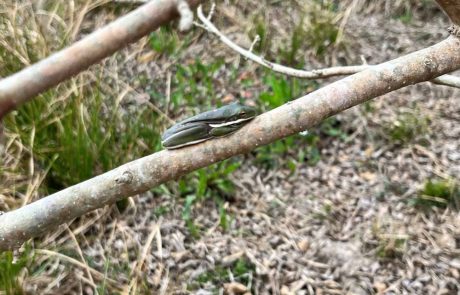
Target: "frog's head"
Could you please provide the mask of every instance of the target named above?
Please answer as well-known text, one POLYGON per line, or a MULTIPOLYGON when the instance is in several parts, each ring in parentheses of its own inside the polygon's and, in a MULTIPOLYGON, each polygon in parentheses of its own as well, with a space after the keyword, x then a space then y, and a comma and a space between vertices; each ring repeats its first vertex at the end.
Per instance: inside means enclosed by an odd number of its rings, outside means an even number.
POLYGON ((241 121, 245 121, 254 118, 256 115, 256 109, 253 107, 248 106, 238 103, 240 102, 237 102, 230 104, 223 107, 217 110, 216 111, 216 117, 221 117, 221 121, 224 122, 241 121))

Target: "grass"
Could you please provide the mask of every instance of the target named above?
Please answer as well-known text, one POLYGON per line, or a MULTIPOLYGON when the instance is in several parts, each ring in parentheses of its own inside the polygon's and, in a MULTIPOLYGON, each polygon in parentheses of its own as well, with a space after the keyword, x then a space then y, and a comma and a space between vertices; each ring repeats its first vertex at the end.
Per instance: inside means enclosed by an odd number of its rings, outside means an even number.
POLYGON ((457 210, 460 210, 460 187, 458 183, 454 180, 432 179, 428 179, 425 183, 422 189, 418 192, 417 196, 411 199, 410 203, 415 206, 422 209, 430 209, 434 207, 444 208, 451 207, 457 210))
MULTIPOLYGON (((19 136, 18 140, 32 152, 35 160, 40 167, 51 167, 46 179, 46 184, 50 191, 55 191, 79 182, 149 153, 151 149, 160 149, 159 133, 150 127, 162 124, 161 118, 144 106, 131 113, 122 113, 118 101, 111 102, 106 99, 111 94, 102 92, 101 85, 95 83, 93 88, 77 90, 66 97, 61 96, 61 89, 50 90, 31 103, 25 105, 7 117, 5 121, 5 127, 19 136)), ((83 79, 76 78, 81 84, 83 79)))
POLYGON ((375 13, 383 11, 395 19, 399 19, 401 21, 405 23, 410 23, 415 15, 416 15, 423 20, 428 16, 431 16, 433 13, 438 11, 437 5, 435 1, 425 0, 420 1, 418 0, 398 0, 392 1, 391 5, 386 5, 385 1, 378 1, 368 0, 359 8, 369 13, 375 13))
POLYGON ((387 225, 381 224, 377 222, 372 225, 371 229, 375 239, 375 241, 373 246, 376 257, 382 260, 395 260, 399 259, 403 256, 406 251, 409 238, 409 236, 402 234, 387 233, 389 229, 385 228, 388 227, 392 228, 391 224, 387 225))
POLYGON ((171 58, 178 58, 181 52, 190 45, 191 41, 195 34, 191 33, 184 36, 179 36, 175 27, 170 24, 161 27, 154 32, 151 33, 149 37, 149 44, 152 50, 156 52, 161 55, 165 55, 171 58))
MULTIPOLYGON (((26 150, 39 170, 49 170, 45 182, 44 192, 52 192, 82 181, 95 175, 111 169, 123 163, 146 154, 151 150, 147 147, 159 148, 158 132, 152 134, 150 125, 162 125, 157 115, 144 106, 129 114, 123 114, 119 104, 123 97, 119 95, 118 89, 111 89, 101 80, 103 75, 102 68, 96 66, 92 73, 84 73, 40 95, 35 99, 19 108, 6 117, 4 123, 8 133, 14 138, 16 145, 26 150), (143 141, 144 145, 139 145, 135 142, 143 141)), ((53 51, 71 42, 67 33, 78 28, 70 26, 61 32, 60 45, 44 47, 42 43, 31 41, 26 51, 21 43, 25 40, 14 39, 15 31, 4 37, 7 42, 0 45, 0 52, 10 52, 1 56, 2 67, 0 76, 10 75, 15 71, 48 55, 53 51)), ((15 28, 22 28, 22 36, 37 35, 39 40, 46 40, 48 35, 39 28, 34 19, 24 25, 21 18, 8 19, 13 23, 15 28)), ((48 7, 62 19, 75 18, 80 14, 79 10, 68 11, 66 7, 57 4, 48 7)), ((33 6, 25 5, 17 8, 22 13, 36 17, 33 6)), ((6 26, 8 18, 3 18, 6 26)))
POLYGON ((260 39, 253 48, 256 53, 261 54, 269 54, 272 46, 272 41, 271 37, 269 33, 269 22, 267 22, 266 18, 261 15, 256 15, 253 19, 254 26, 250 29, 248 35, 251 40, 254 40, 258 35, 260 39))
POLYGON ((174 54, 178 50, 179 39, 178 35, 175 30, 172 29, 171 26, 165 26, 160 28, 156 31, 152 33, 149 38, 149 43, 152 49, 157 52, 161 54, 165 54, 170 55, 174 54))
POLYGON ((404 253, 407 246, 407 238, 403 237, 393 236, 381 238, 378 245, 376 254, 378 258, 385 259, 393 259, 400 258, 404 253))
POLYGON ((305 30, 301 21, 300 23, 295 26, 293 31, 291 35, 291 40, 284 47, 280 48, 279 53, 280 58, 282 63, 291 66, 297 66, 301 67, 303 65, 297 61, 297 57, 305 41, 305 39, 309 39, 309 33, 312 30, 305 30))
MULTIPOLYGON (((235 262, 231 265, 227 267, 220 265, 215 266, 214 269, 206 271, 198 276, 195 281, 188 285, 188 290, 193 291, 198 289, 209 283, 211 283, 216 286, 222 286, 226 282, 230 282, 230 272, 237 283, 238 282, 246 286, 249 282, 249 277, 255 270, 255 266, 251 263, 245 259, 241 258, 235 262)), ((218 289, 215 289, 214 292, 218 292, 218 289)))
POLYGON ((342 16, 335 1, 307 1, 304 3, 292 4, 301 13, 301 19, 292 24, 288 27, 289 35, 276 36, 275 29, 270 26, 270 21, 264 13, 253 15, 252 26, 248 32, 248 37, 252 40, 259 35, 260 41, 254 47, 255 52, 264 56, 269 59, 273 59, 288 66, 299 67, 303 67, 305 51, 311 53, 317 58, 324 58, 332 47, 338 45, 338 39, 340 31, 340 21, 342 16), (276 37, 280 38, 279 42, 280 46, 276 47, 273 41, 276 37))
POLYGON ((430 132, 430 128, 429 127, 430 121, 428 117, 424 116, 417 112, 402 112, 398 114, 396 119, 390 123, 387 124, 384 128, 385 137, 391 142, 399 144, 408 144, 414 142, 418 142, 424 144, 426 143, 426 139, 430 132))
POLYGON ((0 293, 8 295, 15 295, 26 294, 23 288, 21 278, 27 270, 29 266, 33 263, 34 259, 32 248, 29 244, 26 244, 23 251, 17 256, 14 256, 12 251, 7 251, 0 254, 0 293))
MULTIPOLYGON (((85 72, 45 92, 8 115, 4 120, 5 133, 7 145, 1 164, 2 176, 0 185, 2 192, 0 210, 10 210, 36 198, 69 186, 111 169, 121 164, 140 157, 160 148, 160 128, 168 123, 162 114, 152 111, 147 104, 137 104, 135 108, 122 107, 122 102, 128 100, 132 93, 126 90, 125 85, 111 78, 102 66, 95 64, 90 72, 85 72)), ((85 1, 74 1, 75 7, 59 1, 51 1, 44 3, 41 14, 37 14, 37 7, 26 1, 20 5, 11 0, 0 4, 0 76, 7 76, 49 55, 53 52, 73 42, 72 33, 79 30, 79 24, 76 20, 84 14, 85 1), (57 20, 68 20, 64 23, 56 23, 57 20)), ((26 283, 32 274, 22 271, 31 265, 31 269, 38 269, 30 255, 21 257, 14 262, 10 252, 4 252, 0 258, 1 283, 0 290, 6 290, 7 294, 22 294, 21 283, 26 283)), ((108 287, 102 282, 100 286, 104 290, 108 287)), ((96 5, 101 1, 95 1, 90 5, 96 5)), ((42 272, 41 276, 50 275, 42 272)))
POLYGON ((185 203, 182 215, 183 220, 185 221, 193 238, 200 238, 200 229, 193 221, 193 209, 195 204, 209 200, 213 200, 218 206, 221 227, 224 231, 228 229, 228 217, 225 208, 222 206, 224 201, 233 195, 235 187, 229 177, 241 164, 239 161, 231 159, 196 171, 179 180, 177 186, 179 195, 185 199, 185 203))
MULTIPOLYGON (((256 162, 269 169, 274 167, 287 165, 294 172, 296 164, 306 162, 311 165, 315 165, 320 159, 320 140, 326 137, 337 137, 341 139, 346 139, 346 133, 340 129, 340 123, 334 118, 329 118, 321 123, 319 126, 301 135, 298 135, 281 140, 264 147, 259 148, 256 152, 256 162), (292 148, 299 145, 304 148, 298 149, 295 155, 291 155, 292 148), (289 161, 283 161, 281 155, 289 155, 289 161)), ((266 71, 263 77, 263 83, 268 86, 268 90, 260 94, 259 98, 264 105, 264 108, 270 109, 275 108, 293 99, 298 97, 304 93, 305 89, 314 89, 318 85, 313 81, 307 81, 299 79, 282 76, 266 71)))
POLYGON ((18 277, 20 273, 25 267, 27 263, 27 258, 22 260, 18 262, 13 262, 13 254, 10 250, 0 255, 0 289, 7 294, 24 294, 24 292, 19 281, 18 277))
POLYGON ((341 16, 337 11, 337 5, 332 1, 321 1, 321 2, 311 6, 305 26, 306 28, 304 32, 305 38, 304 38, 309 48, 313 50, 317 57, 325 56, 331 46, 336 44, 339 33, 339 21, 341 16))

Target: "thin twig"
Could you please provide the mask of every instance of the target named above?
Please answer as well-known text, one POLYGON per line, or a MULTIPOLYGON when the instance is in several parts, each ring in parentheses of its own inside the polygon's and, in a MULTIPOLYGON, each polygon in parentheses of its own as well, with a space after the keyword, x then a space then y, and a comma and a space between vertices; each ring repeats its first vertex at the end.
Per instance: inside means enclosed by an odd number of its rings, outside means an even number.
POLYGON ((260 40, 260 36, 258 35, 256 35, 249 49, 249 52, 252 52, 254 47, 260 40))
MULTIPOLYGON (((315 79, 326 78, 336 76, 350 75, 368 69, 374 65, 343 66, 318 69, 309 71, 291 68, 277 63, 271 62, 253 53, 251 49, 247 50, 241 47, 232 41, 216 28, 209 18, 204 16, 201 5, 197 8, 197 15, 202 24, 195 22, 195 25, 204 29, 218 36, 221 42, 244 57, 258 64, 268 68, 278 73, 304 79, 315 79)), ((460 77, 449 75, 444 75, 431 80, 432 83, 460 88, 460 77)))

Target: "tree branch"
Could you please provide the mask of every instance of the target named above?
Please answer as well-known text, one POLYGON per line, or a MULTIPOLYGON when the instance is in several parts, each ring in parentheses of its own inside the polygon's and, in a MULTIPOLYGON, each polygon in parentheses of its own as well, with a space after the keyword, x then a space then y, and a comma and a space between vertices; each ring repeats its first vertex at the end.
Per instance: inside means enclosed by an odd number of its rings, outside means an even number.
POLYGON ((108 172, 44 198, 13 211, 8 212, 0 216, 0 250, 10 249, 19 246, 28 239, 42 234, 77 217, 127 196, 134 195, 195 170, 239 154, 246 153, 256 148, 287 136, 300 132, 317 124, 326 118, 371 99, 408 85, 430 80, 436 77, 460 68, 460 39, 452 36, 433 46, 394 60, 375 66, 343 79, 261 115, 232 135, 204 142, 200 144, 176 150, 164 150, 126 164, 108 172))
POLYGON ((448 16, 452 22, 452 23, 456 25, 460 25, 460 0, 436 0, 437 3, 448 16))
MULTIPOLYGON (((7 113, 21 104, 31 99, 38 94, 58 84, 94 64, 130 43, 137 40, 178 16, 176 1, 162 0, 154 0, 149 2, 72 45, 27 68, 0 81, 0 119, 7 113)), ((201 0, 187 0, 190 6, 195 7, 201 0)))
MULTIPOLYGON (((232 41, 226 36, 210 21, 210 17, 205 17, 200 5, 197 10, 197 15, 202 23, 196 23, 194 24, 217 36, 224 44, 244 57, 260 65, 270 69, 275 72, 289 76, 305 79, 318 79, 336 76, 351 75, 369 68, 373 65, 342 66, 318 69, 308 71, 304 70, 296 69, 266 60, 263 58, 253 53, 251 49, 255 43, 253 43, 248 51, 232 41)), ((460 77, 449 75, 443 75, 432 80, 433 83, 453 87, 460 88, 460 77)))

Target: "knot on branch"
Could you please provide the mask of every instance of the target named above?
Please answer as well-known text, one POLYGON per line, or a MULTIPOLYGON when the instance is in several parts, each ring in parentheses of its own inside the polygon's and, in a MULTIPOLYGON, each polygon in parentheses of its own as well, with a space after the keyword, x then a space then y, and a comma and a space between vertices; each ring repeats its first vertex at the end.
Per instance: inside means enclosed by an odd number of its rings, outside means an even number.
POLYGON ((424 59, 424 63, 425 67, 430 73, 435 71, 436 70, 438 66, 436 62, 436 61, 431 58, 428 57, 424 59))
POLYGON ((180 32, 189 31, 193 24, 193 13, 190 8, 188 4, 185 0, 177 0, 177 9, 180 15, 179 28, 180 32))
POLYGON ((460 27, 457 25, 454 24, 452 25, 448 28, 448 32, 452 35, 456 37, 460 37, 460 27))
POLYGON ((125 171, 121 176, 115 179, 115 182, 118 184, 127 184, 131 183, 134 177, 132 173, 129 171, 125 171))

